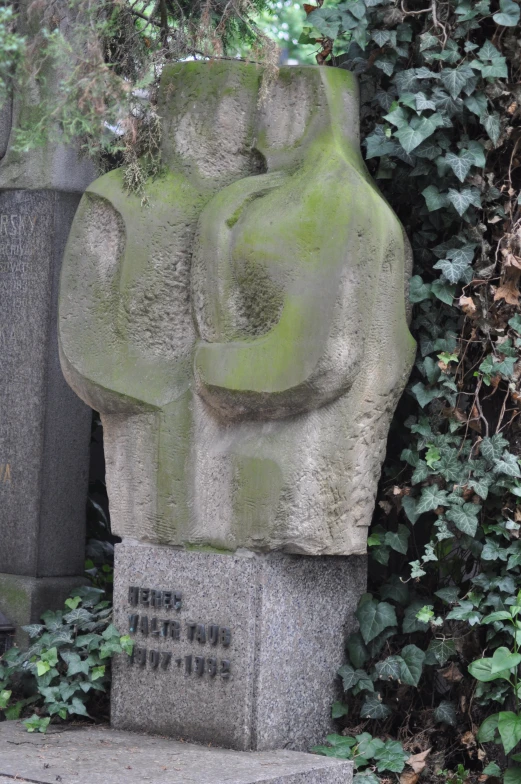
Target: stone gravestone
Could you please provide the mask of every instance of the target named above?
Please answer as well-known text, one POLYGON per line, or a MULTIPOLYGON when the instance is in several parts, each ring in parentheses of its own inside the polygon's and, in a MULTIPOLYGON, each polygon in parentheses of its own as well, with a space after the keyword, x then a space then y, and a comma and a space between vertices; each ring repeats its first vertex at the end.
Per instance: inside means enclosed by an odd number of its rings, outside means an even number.
MULTIPOLYGON (((60 606, 73 587, 83 581, 84 561, 85 506, 88 472, 88 452, 91 412, 69 389, 60 370, 56 324, 59 274, 65 244, 81 194, 93 177, 93 167, 72 149, 55 143, 22 154, 13 149, 13 133, 20 119, 41 99, 35 85, 29 96, 20 94, 0 108, 0 525, 0 609, 16 627, 38 620, 43 611, 60 606)), ((27 24, 23 2, 20 14, 23 33, 27 24)), ((23 634, 17 632, 18 643, 23 641, 23 634)))
POLYGON ((176 64, 163 70, 161 93, 164 174, 148 184, 148 208, 124 189, 123 170, 114 171, 92 183, 82 200, 71 231, 62 274, 59 316, 60 351, 64 374, 80 397, 101 412, 104 426, 109 498, 114 529, 124 540, 116 549, 115 621, 121 631, 128 628, 135 641, 134 656, 116 661, 112 697, 112 726, 246 750, 307 749, 327 733, 346 634, 353 628, 353 610, 365 587, 365 544, 391 417, 412 366, 416 346, 408 331, 405 299, 410 257, 400 224, 370 179, 359 151, 357 86, 351 73, 332 68, 284 67, 259 102, 262 68, 229 62, 176 64))

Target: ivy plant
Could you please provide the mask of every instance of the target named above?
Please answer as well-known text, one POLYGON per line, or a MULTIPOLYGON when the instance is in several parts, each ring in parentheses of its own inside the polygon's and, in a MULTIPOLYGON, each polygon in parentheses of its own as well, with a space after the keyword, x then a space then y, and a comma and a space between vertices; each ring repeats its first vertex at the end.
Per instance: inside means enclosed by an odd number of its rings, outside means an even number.
POLYGON ((401 773, 409 756, 400 742, 391 740, 383 741, 366 732, 354 736, 333 734, 327 735, 327 745, 314 746, 313 751, 322 755, 342 759, 352 760, 357 772, 354 778, 354 784, 381 784, 377 773, 401 773))
POLYGON ((110 660, 117 653, 131 654, 133 645, 129 636, 121 636, 111 622, 112 608, 111 603, 103 599, 104 590, 86 586, 75 589, 74 594, 65 601, 65 610, 43 613, 42 623, 22 627, 30 636, 30 644, 27 650, 20 650, 16 647, 9 649, 0 659, 0 711, 8 719, 19 718, 29 705, 39 711, 24 722, 28 730, 44 732, 52 718, 66 719, 72 716, 89 716, 89 706, 95 695, 106 691, 110 680, 110 660))
MULTIPOLYGON (((340 670, 350 716, 380 722, 380 727, 395 730, 415 712, 415 696, 428 690, 432 707, 429 721, 438 726, 472 727, 483 722, 483 716, 504 714, 502 728, 517 715, 515 665, 508 679, 473 680, 483 666, 474 664, 479 651, 491 651, 483 660, 517 655, 516 618, 483 622, 496 612, 512 613, 521 583, 520 500, 521 494, 520 364, 521 328, 519 280, 521 276, 521 158, 518 139, 521 114, 521 44, 518 33, 521 6, 512 0, 431 0, 341 0, 326 6, 319 0, 316 6, 306 5, 307 16, 301 41, 317 43, 319 63, 352 69, 360 82, 362 146, 369 170, 402 221, 413 248, 414 270, 408 295, 413 307, 412 331, 418 343, 417 362, 392 431, 369 544, 372 557, 371 594, 362 597, 357 614, 361 629, 347 641, 347 664, 340 670)), ((504 782, 517 782, 515 766, 504 771, 504 782)), ((515 755, 515 731, 504 748, 515 755)))

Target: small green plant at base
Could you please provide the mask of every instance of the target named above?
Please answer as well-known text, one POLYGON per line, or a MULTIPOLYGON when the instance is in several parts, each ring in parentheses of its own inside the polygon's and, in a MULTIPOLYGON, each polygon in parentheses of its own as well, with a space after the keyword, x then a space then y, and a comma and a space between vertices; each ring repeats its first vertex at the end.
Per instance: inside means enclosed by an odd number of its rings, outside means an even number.
POLYGON ((45 733, 47 729, 50 722, 50 717, 41 718, 37 714, 33 714, 31 717, 23 722, 26 727, 28 732, 36 732, 45 733))
POLYGON ((111 622, 112 608, 110 602, 102 599, 104 591, 93 587, 81 587, 75 590, 75 595, 65 601, 66 611, 47 612, 42 615, 42 623, 23 627, 31 639, 29 649, 22 651, 15 647, 7 651, 0 660, 0 711, 9 719, 17 719, 28 705, 34 704, 39 712, 24 722, 29 731, 45 732, 52 717, 56 716, 63 720, 73 715, 89 717, 88 707, 95 693, 106 692, 110 679, 110 660, 116 654, 132 652, 133 643, 129 636, 121 636, 111 622), (13 694, 21 688, 30 693, 28 697, 13 700, 13 694))
POLYGON ((318 754, 339 759, 352 760, 357 771, 354 780, 354 784, 381 784, 377 773, 401 773, 409 756, 400 742, 391 740, 383 741, 379 738, 375 738, 369 733, 365 732, 353 737, 335 734, 329 734, 326 739, 329 744, 316 746, 311 750, 318 754))
POLYGON ((442 770, 437 771, 437 775, 444 778, 443 779, 444 784, 464 784, 468 781, 469 773, 462 764, 459 764, 456 771, 442 770))

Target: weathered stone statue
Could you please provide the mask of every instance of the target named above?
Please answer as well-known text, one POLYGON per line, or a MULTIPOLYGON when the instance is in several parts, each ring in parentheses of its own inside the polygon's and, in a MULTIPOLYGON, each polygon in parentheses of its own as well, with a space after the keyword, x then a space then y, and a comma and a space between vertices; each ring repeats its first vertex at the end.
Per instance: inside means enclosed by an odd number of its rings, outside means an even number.
POLYGON ((409 272, 407 244, 398 220, 371 181, 359 152, 357 91, 352 74, 338 69, 311 67, 282 68, 265 101, 258 102, 261 68, 232 62, 177 64, 164 71, 161 92, 164 175, 147 185, 149 208, 124 190, 122 169, 93 182, 82 201, 69 239, 62 277, 60 316, 61 357, 65 375, 79 396, 103 414, 108 485, 114 529, 121 536, 167 545, 208 545, 222 549, 279 550, 310 555, 363 553, 391 416, 411 369, 415 346, 407 327, 405 293, 409 272))
POLYGON ((109 498, 114 530, 125 539, 116 549, 115 623, 135 638, 133 658, 115 662, 111 709, 113 725, 241 749, 308 749, 326 734, 336 693, 335 673, 343 661, 345 636, 353 627, 353 611, 366 583, 364 552, 390 417, 413 362, 414 344, 407 327, 405 293, 409 271, 402 227, 367 175, 359 150, 357 94, 353 76, 342 70, 315 67, 282 68, 264 101, 258 101, 263 70, 253 65, 222 63, 179 63, 164 70, 161 91, 163 175, 147 184, 148 208, 125 190, 122 170, 112 172, 91 184, 79 207, 68 242, 62 276, 59 321, 61 357, 65 375, 78 394, 103 415, 109 498))

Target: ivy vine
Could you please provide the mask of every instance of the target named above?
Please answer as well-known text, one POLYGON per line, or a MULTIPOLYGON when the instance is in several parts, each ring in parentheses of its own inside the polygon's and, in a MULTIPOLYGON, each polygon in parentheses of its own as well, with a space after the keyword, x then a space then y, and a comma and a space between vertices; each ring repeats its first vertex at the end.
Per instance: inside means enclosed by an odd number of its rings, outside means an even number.
POLYGON ((363 149, 368 166, 405 227, 413 248, 415 264, 409 295, 414 307, 412 329, 419 346, 417 362, 391 438, 369 544, 373 559, 371 592, 362 598, 357 613, 361 629, 348 640, 348 663, 340 670, 350 719, 377 720, 407 738, 421 726, 462 726, 470 730, 475 743, 496 741, 509 756, 504 782, 521 782, 521 768, 514 753, 521 735, 505 744, 497 730, 500 713, 504 727, 520 727, 517 647, 521 640, 516 597, 521 585, 521 481, 520 376, 521 319, 519 309, 521 262, 521 70, 520 5, 513 0, 347 0, 328 7, 306 5, 307 18, 300 42, 318 44, 318 63, 350 68, 360 76, 363 149), (508 655, 507 678, 477 677, 476 662, 491 659, 508 655), (495 715, 495 731, 476 734, 481 721, 495 715), (424 694, 430 694, 431 707, 425 708, 424 694))

